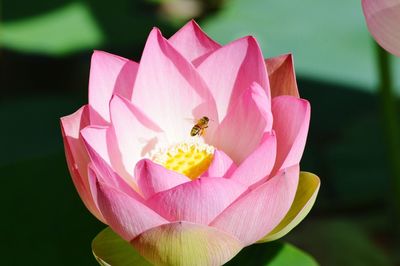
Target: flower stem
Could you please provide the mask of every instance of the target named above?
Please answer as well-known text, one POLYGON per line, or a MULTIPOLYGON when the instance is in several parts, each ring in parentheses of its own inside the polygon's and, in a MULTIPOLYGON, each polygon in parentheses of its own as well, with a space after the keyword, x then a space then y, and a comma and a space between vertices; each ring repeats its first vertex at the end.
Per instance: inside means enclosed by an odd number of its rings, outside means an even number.
POLYGON ((394 92, 394 88, 392 74, 392 70, 389 53, 376 44, 377 49, 379 72, 379 92, 382 116, 384 127, 391 174, 391 185, 393 194, 391 199, 394 209, 396 234, 400 235, 400 129, 397 115, 398 111, 396 107, 396 96, 394 92))

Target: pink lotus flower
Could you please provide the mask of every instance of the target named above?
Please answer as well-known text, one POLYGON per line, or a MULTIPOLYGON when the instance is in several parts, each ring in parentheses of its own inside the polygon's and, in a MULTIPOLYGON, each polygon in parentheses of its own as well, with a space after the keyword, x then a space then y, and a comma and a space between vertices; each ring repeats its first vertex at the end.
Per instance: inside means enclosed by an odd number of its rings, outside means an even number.
POLYGON ((391 53, 395 55, 400 56, 400 0, 362 0, 362 5, 368 28, 371 33, 377 42, 385 49, 391 53))
POLYGON ((163 37, 157 28, 151 31, 144 49, 140 64, 105 52, 95 51, 92 58, 89 88, 89 103, 73 114, 61 119, 67 160, 74 183, 80 196, 87 207, 98 219, 107 224, 148 260, 158 265, 219 265, 228 261, 244 247, 254 243, 274 240, 284 235, 300 222, 309 211, 315 200, 320 180, 313 174, 299 172, 299 164, 305 144, 310 120, 310 106, 307 100, 299 99, 291 54, 265 60, 254 37, 245 37, 224 46, 219 45, 203 33, 196 23, 191 21, 168 40, 163 37), (210 120, 203 136, 189 136, 194 123, 186 118, 199 119, 205 116, 210 120))

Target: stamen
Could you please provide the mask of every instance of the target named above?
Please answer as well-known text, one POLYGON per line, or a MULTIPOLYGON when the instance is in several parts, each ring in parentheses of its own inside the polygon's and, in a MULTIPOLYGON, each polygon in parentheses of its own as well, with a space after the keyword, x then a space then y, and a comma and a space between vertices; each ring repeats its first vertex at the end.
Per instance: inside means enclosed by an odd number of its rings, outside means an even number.
POLYGON ((185 175, 193 180, 195 179, 207 170, 212 160, 214 152, 214 147, 207 144, 203 143, 198 140, 200 138, 191 138, 190 140, 173 145, 163 149, 159 149, 153 153, 152 160, 157 163, 162 165, 168 169, 172 170, 185 175))

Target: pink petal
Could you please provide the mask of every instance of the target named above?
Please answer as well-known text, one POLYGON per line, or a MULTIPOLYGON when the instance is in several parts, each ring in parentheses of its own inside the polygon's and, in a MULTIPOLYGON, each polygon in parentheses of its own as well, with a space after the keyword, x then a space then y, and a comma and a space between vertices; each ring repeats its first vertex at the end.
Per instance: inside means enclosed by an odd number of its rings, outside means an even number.
POLYGON ((89 82, 89 104, 91 107, 90 114, 91 124, 104 125, 108 122, 110 122, 109 109, 109 102, 111 99, 112 95, 116 93, 129 98, 131 97, 133 86, 135 80, 138 67, 138 64, 127 59, 101 51, 94 51, 92 57, 89 82))
POLYGON ((105 185, 118 191, 125 194, 135 200, 145 205, 146 205, 144 198, 140 195, 134 190, 99 157, 98 157, 95 163, 89 165, 88 170, 90 190, 93 197, 95 203, 98 209, 101 210, 98 200, 99 199, 98 194, 98 181, 105 185))
MULTIPOLYGON (((185 120, 192 118, 196 119, 205 116, 217 121, 215 104, 204 82, 191 64, 164 39, 158 29, 153 29, 148 38, 141 60, 134 88, 132 102, 161 128, 166 134, 169 141, 173 142, 188 138, 193 124, 185 120)), ((214 128, 211 124, 208 133, 213 132, 214 128)))
POLYGON ((131 241, 131 243, 139 253, 154 265, 197 265, 201 266, 206 265, 222 265, 235 256, 244 246, 234 237, 221 230, 203 225, 195 224, 184 222, 177 222, 164 225, 150 229, 131 241))
POLYGON ((272 127, 272 115, 270 109, 270 103, 265 91, 260 85, 253 83, 250 88, 243 92, 238 101, 234 109, 228 113, 218 128, 216 134, 215 142, 210 144, 212 144, 219 149, 224 151, 235 163, 239 164, 259 145, 264 133, 270 131, 272 127))
POLYGON ((369 30, 377 42, 385 49, 396 56, 400 56, 400 32, 399 28, 400 22, 400 0, 362 0, 363 11, 366 18, 367 25, 369 30))
POLYGON ((251 244, 260 239, 275 228, 287 213, 292 203, 296 192, 299 176, 299 165, 284 170, 277 175, 248 193, 239 199, 230 206, 213 221, 210 225, 233 235, 241 241, 246 246, 251 244))
POLYGON ((169 41, 173 47, 185 57, 188 61, 192 61, 219 48, 221 46, 205 34, 199 26, 194 20, 191 20, 170 38, 169 41))
POLYGON ((174 188, 156 194, 148 200, 148 205, 150 206, 162 216, 171 221, 187 221, 200 224, 207 224, 211 221, 235 200, 241 194, 246 190, 246 187, 242 186, 237 182, 223 178, 200 178, 193 181, 182 184, 174 188))
MULTIPOLYGON (((99 211, 100 213, 100 208, 98 203, 97 200, 98 199, 97 192, 97 174, 92 164, 89 164, 88 167, 88 174, 89 188, 94 201, 96 207, 99 211)), ((104 223, 106 223, 105 220, 104 223)))
POLYGON ((118 96, 114 96, 110 104, 110 110, 112 125, 115 131, 116 140, 120 151, 123 165, 125 172, 130 174, 132 176, 136 163, 153 149, 158 140, 157 135, 161 130, 138 109, 127 100, 118 96))
POLYGON ((111 159, 109 155, 108 147, 108 143, 107 142, 109 138, 109 129, 108 127, 96 126, 89 126, 81 130, 81 135, 83 138, 85 145, 88 149, 89 150, 93 150, 105 161, 110 165, 111 165, 111 159))
POLYGON ((293 58, 292 54, 285 54, 275 57, 266 59, 265 62, 267 67, 270 85, 272 98, 283 95, 289 95, 299 97, 294 66, 293 62, 293 58))
POLYGON ((125 240, 129 241, 148 229, 167 223, 167 221, 145 205, 134 198, 106 184, 97 180, 96 184, 97 194, 97 201, 100 209, 110 227, 125 240))
POLYGON ((274 120, 273 128, 276 134, 277 140, 277 155, 273 173, 279 170, 299 163, 303 153, 306 141, 309 126, 311 109, 308 101, 291 96, 280 96, 272 99, 272 109, 274 120))
POLYGON ((208 169, 205 173, 202 174, 202 176, 216 177, 220 177, 229 176, 232 172, 236 170, 236 166, 230 157, 223 152, 223 151, 216 149, 215 149, 212 161, 208 169))
POLYGON ((186 182, 190 182, 190 179, 183 175, 171 170, 169 170, 147 159, 143 159, 136 164, 134 177, 135 175, 136 181, 138 185, 140 190, 145 198, 148 198, 152 196, 156 193, 169 189, 186 182))
POLYGON ((125 169, 122 160, 121 155, 118 148, 115 135, 113 131, 110 127, 92 126, 88 126, 81 131, 85 146, 89 153, 90 154, 95 154, 101 158, 107 164, 117 173, 124 178, 126 182, 133 187, 137 187, 133 179, 133 171, 129 174, 125 169))
POLYGON ((265 91, 268 99, 270 99, 270 92, 265 63, 260 49, 256 41, 253 37, 245 37, 222 47, 209 55, 204 61, 199 64, 197 68, 199 72, 204 79, 212 93, 217 105, 218 111, 218 115, 221 120, 225 117, 225 115, 234 109, 241 95, 253 82, 257 82, 265 91))
POLYGON ((246 186, 249 186, 267 177, 270 173, 273 167, 275 162, 276 152, 276 138, 275 134, 265 133, 262 140, 260 145, 241 163, 233 174, 232 173, 231 179, 243 184, 246 186))
POLYGON ((99 180, 99 181, 124 193, 140 201, 143 201, 143 199, 127 182, 114 171, 90 145, 87 145, 87 149, 92 163, 89 168, 89 175, 92 175, 90 182, 91 190, 92 194, 97 193, 95 188, 93 188, 95 184, 95 180, 99 180), (95 179, 92 177, 95 176, 95 179))
POLYGON ((280 223, 274 229, 261 239, 257 241, 258 243, 262 242, 273 241, 282 237, 292 230, 296 226, 302 221, 309 212, 315 202, 318 192, 320 186, 320 182, 319 178, 315 175, 311 173, 305 172, 301 172, 299 178, 298 186, 296 192, 295 197, 290 209, 286 215, 280 223))
POLYGON ((69 170, 78 193, 85 205, 94 216, 103 222, 104 219, 95 204, 90 191, 88 180, 87 168, 90 161, 79 134, 80 130, 89 124, 89 115, 88 106, 83 106, 73 114, 61 118, 61 126, 66 157, 69 170))

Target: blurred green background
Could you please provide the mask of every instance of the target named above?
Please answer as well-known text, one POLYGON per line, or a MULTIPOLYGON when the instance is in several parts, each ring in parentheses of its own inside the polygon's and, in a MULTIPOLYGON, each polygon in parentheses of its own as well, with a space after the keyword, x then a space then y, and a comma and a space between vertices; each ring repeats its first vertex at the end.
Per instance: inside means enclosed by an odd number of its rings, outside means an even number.
MULTIPOLYGON (((1 218, 1 265, 97 265, 91 253, 90 242, 103 227, 84 207, 75 191, 66 166, 59 123, 60 117, 71 113, 87 102, 87 88, 91 54, 93 49, 103 50, 135 60, 139 60, 147 35, 153 26, 158 26, 167 38, 190 18, 195 18, 207 33, 223 45, 243 35, 254 35, 260 43, 266 57, 293 52, 300 92, 312 104, 312 118, 308 142, 302 162, 302 169, 319 174, 322 183, 321 190, 315 206, 308 218, 284 239, 310 253, 322 265, 400 265, 398 238, 398 222, 394 218, 390 170, 387 145, 379 104, 376 50, 365 25, 359 0, 316 1, 262 0, 145 0, 84 1, 50 0, 45 1, 3 0, 0 5, 1 18, 0 33, 0 122, 0 169, 2 213, 1 218)), ((395 79, 396 94, 400 96, 400 59, 390 58, 395 79)))

